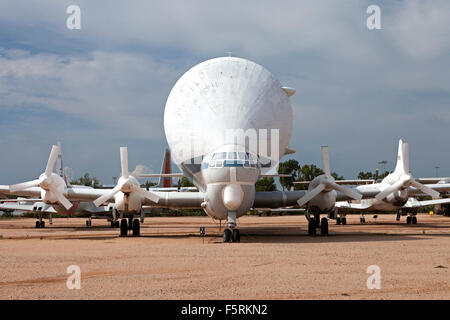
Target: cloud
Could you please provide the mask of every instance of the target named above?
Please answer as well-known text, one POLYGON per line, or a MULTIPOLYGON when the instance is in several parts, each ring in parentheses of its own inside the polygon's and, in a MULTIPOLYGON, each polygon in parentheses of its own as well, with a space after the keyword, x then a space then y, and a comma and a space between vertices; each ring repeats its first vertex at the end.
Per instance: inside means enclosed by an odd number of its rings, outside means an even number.
POLYGON ((66 9, 72 2, 56 0, 30 1, 26 6, 7 0, 0 3, 0 108, 3 116, 0 120, 1 147, 12 155, 4 159, 0 174, 3 180, 13 182, 42 172, 51 144, 63 139, 66 162, 79 172, 88 172, 108 182, 120 166, 118 149, 122 144, 130 147, 130 159, 150 167, 158 167, 165 144, 163 125, 164 106, 170 90, 178 78, 192 66, 206 59, 224 55, 226 51, 253 60, 269 69, 283 84, 297 88, 297 94, 291 98, 294 109, 294 130, 291 144, 298 152, 294 157, 304 163, 321 163, 319 145, 329 144, 333 169, 349 178, 356 175, 359 169, 372 169, 381 158, 394 158, 397 139, 401 137, 410 142, 412 164, 419 175, 428 175, 437 161, 441 162, 441 174, 450 174, 443 164, 450 161, 450 152, 441 146, 450 136, 448 129, 450 92, 450 26, 447 22, 450 9, 448 1, 381 1, 382 30, 370 31, 366 28, 366 8, 372 1, 284 1, 272 2, 250 1, 143 1, 123 2, 77 1, 82 13, 82 30, 68 30, 65 25, 66 9))

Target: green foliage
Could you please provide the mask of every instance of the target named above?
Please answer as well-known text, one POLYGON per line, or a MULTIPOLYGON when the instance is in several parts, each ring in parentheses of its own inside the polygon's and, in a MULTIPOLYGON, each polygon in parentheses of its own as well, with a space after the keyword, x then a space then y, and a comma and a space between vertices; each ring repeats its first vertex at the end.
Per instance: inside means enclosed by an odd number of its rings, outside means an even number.
POLYGON ((146 182, 140 185, 141 188, 145 188, 147 189, 152 187, 156 185, 156 183, 150 182, 148 179, 146 182))
POLYGON ((293 159, 284 162, 280 162, 278 166, 278 173, 281 174, 290 174, 293 176, 291 177, 280 177, 280 184, 282 185, 283 189, 290 189, 294 184, 292 183, 296 180, 297 176, 297 173, 300 168, 300 165, 298 161, 293 159))
POLYGON ((101 188, 102 186, 99 181, 96 177, 90 177, 88 173, 85 173, 84 175, 76 180, 74 180, 70 181, 70 184, 75 185, 91 186, 95 188, 101 188))
POLYGON ((374 173, 370 172, 362 172, 364 171, 359 172, 358 177, 358 179, 364 180, 367 179, 372 179, 376 180, 385 178, 389 173, 388 171, 385 171, 383 174, 379 175, 378 170, 374 173))
POLYGON ((324 174, 324 171, 315 165, 313 164, 308 165, 306 164, 301 167, 299 171, 299 180, 302 181, 311 181, 315 178, 319 176, 324 174))
POLYGON ((186 177, 182 177, 180 186, 183 187, 194 187, 194 183, 193 185, 186 177))
POLYGON ((375 175, 371 172, 366 172, 361 171, 358 175, 358 179, 362 180, 371 179, 375 179, 375 175))
POLYGON ((257 192, 264 191, 275 191, 276 189, 274 178, 270 177, 265 177, 261 179, 255 184, 255 188, 257 192))

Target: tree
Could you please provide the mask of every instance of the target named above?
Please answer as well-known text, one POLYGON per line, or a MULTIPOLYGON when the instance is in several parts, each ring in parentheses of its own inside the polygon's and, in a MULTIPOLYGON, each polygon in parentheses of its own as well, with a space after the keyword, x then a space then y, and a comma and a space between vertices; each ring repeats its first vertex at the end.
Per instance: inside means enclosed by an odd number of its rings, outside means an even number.
POLYGON ((375 177, 373 173, 371 172, 366 172, 360 171, 358 175, 358 179, 363 180, 370 179, 374 179, 375 177))
POLYGON ((149 181, 150 180, 145 180, 147 181, 139 186, 146 189, 147 189, 152 187, 156 185, 157 184, 149 181))
POLYGON ((194 183, 193 185, 186 177, 182 177, 180 187, 194 187, 194 183))
POLYGON ((340 175, 335 172, 332 172, 331 175, 335 180, 344 180, 344 177, 340 175))
POLYGON ((313 164, 308 165, 306 164, 301 167, 299 171, 299 180, 302 181, 311 181, 315 178, 319 176, 324 174, 324 171, 313 164))
POLYGON ((70 181, 70 184, 74 185, 78 185, 91 186, 95 188, 101 188, 102 186, 99 181, 96 177, 93 177, 91 178, 88 173, 85 173, 84 175, 76 180, 74 180, 70 181))
POLYGON ((276 189, 274 178, 270 177, 265 177, 261 179, 255 184, 255 188, 257 192, 262 191, 275 191, 276 189))
POLYGON ((280 177, 280 184, 282 185, 283 189, 290 189, 294 184, 292 183, 296 180, 297 176, 297 173, 300 168, 300 165, 298 161, 293 159, 284 162, 280 162, 278 166, 278 173, 281 174, 289 174, 293 176, 291 177, 280 177))

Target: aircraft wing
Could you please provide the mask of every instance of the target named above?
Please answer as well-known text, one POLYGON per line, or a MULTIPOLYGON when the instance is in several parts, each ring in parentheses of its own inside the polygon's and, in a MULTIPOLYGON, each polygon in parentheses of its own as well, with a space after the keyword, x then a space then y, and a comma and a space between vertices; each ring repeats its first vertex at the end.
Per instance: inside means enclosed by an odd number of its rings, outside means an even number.
MULTIPOLYGON (((33 210, 34 204, 28 204, 8 203, 0 203, 0 210, 18 210, 28 212, 35 212, 34 208, 33 210)), ((56 213, 56 210, 50 205, 46 205, 42 208, 44 209, 38 212, 47 213, 56 213)))
POLYGON ((201 192, 160 192, 151 190, 161 199, 156 203, 150 200, 146 199, 144 204, 150 207, 173 208, 181 208, 190 209, 201 208, 201 203, 204 202, 205 193, 201 192))
MULTIPOLYGON (((89 202, 94 200, 106 193, 112 190, 108 189, 80 188, 73 186, 72 188, 68 188, 64 194, 64 196, 68 199, 72 201, 84 201, 89 202)), ((40 197, 42 188, 38 187, 32 187, 12 193, 9 190, 9 186, 5 185, 0 185, 0 193, 7 194, 13 194, 18 196, 33 197, 40 197)))
MULTIPOLYGON (((372 179, 355 179, 353 180, 335 180, 335 183, 339 185, 361 185, 374 184, 376 180, 372 179)), ((308 184, 312 181, 295 181, 292 183, 296 184, 303 185, 310 185, 308 184)))
POLYGON ((348 209, 360 210, 364 210, 368 209, 371 205, 371 204, 367 202, 357 203, 353 203, 346 201, 339 201, 335 203, 335 207, 337 208, 348 209))
POLYGON ((417 208, 425 206, 435 205, 442 204, 450 203, 450 198, 439 199, 422 201, 418 201, 417 199, 413 198, 409 198, 407 202, 402 208, 417 208))

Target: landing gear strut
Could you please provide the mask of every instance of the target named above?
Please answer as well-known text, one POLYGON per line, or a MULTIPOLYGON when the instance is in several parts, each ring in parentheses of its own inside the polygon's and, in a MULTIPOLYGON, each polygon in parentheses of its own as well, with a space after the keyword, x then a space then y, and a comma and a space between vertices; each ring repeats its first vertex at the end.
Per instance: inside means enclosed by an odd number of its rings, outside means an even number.
POLYGON ((86 225, 87 227, 92 226, 92 221, 90 216, 86 221, 86 225))

